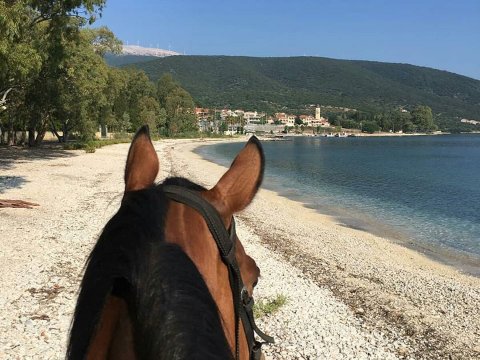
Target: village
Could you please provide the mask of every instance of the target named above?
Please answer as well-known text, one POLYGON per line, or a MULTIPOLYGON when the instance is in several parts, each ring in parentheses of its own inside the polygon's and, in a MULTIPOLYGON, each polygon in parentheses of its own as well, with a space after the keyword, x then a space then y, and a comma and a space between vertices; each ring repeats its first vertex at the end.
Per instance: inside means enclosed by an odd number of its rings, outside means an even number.
POLYGON ((331 125, 327 118, 321 117, 321 109, 318 104, 315 108, 315 116, 311 115, 295 115, 282 112, 275 113, 273 116, 264 112, 224 109, 195 108, 195 113, 198 123, 198 127, 201 132, 220 133, 227 135, 232 135, 242 133, 246 133, 275 134, 293 132, 324 133, 330 130, 331 125))

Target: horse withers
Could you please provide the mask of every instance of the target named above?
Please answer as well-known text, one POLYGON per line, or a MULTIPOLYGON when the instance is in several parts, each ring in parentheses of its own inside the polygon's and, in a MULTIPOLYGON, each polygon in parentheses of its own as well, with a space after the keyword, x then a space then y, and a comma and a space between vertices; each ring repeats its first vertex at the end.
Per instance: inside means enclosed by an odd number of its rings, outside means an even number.
POLYGON ((150 139, 147 126, 136 133, 129 150, 125 171, 125 190, 120 209, 107 224, 88 259, 72 323, 67 353, 67 359, 257 359, 261 358, 260 343, 255 340, 254 332, 267 342, 274 340, 258 330, 253 319, 253 291, 261 272, 253 259, 247 255, 236 234, 233 214, 244 209, 253 199, 262 181, 264 168, 264 155, 259 141, 253 136, 238 155, 228 170, 213 188, 208 190, 183 178, 169 178, 156 186, 154 182, 159 170, 159 160, 150 139))

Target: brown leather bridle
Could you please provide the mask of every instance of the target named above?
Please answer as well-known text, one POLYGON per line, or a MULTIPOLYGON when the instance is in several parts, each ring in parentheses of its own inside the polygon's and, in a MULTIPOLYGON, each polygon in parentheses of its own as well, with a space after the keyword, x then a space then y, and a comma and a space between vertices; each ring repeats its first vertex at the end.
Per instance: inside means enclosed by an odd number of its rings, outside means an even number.
POLYGON ((274 343, 274 338, 263 333, 255 324, 253 312, 254 299, 249 294, 242 280, 239 267, 236 259, 235 252, 236 235, 234 218, 232 216, 231 227, 227 230, 218 212, 210 203, 200 196, 198 192, 180 186, 172 185, 163 185, 163 191, 169 199, 186 205, 194 209, 200 213, 205 220, 211 233, 218 247, 222 260, 228 268, 229 278, 234 302, 235 320, 235 358, 239 360, 239 324, 241 319, 249 348, 250 360, 257 360, 262 359, 261 346, 265 343, 274 343), (255 332, 263 341, 262 342, 255 340, 255 332))

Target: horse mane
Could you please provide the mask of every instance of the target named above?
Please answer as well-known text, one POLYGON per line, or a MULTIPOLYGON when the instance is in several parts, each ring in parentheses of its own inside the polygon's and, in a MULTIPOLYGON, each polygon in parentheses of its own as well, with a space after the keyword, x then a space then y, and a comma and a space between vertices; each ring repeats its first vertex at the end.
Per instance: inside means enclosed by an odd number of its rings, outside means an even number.
POLYGON ((134 330, 135 353, 139 359, 232 359, 233 357, 224 333, 217 307, 201 275, 193 262, 177 245, 166 243, 164 237, 164 224, 169 202, 162 191, 163 184, 174 184, 196 190, 203 190, 203 188, 183 178, 169 178, 162 184, 147 189, 125 193, 119 210, 106 225, 88 259, 73 319, 67 352, 67 359, 83 359, 98 327, 105 301, 110 294, 122 298, 126 301, 134 330))

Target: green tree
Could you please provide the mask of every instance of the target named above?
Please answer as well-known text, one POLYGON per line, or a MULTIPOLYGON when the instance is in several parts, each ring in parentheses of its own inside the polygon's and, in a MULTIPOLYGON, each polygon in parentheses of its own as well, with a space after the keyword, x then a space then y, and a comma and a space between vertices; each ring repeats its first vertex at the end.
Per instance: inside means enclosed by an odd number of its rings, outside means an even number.
POLYGON ((167 115, 167 130, 169 135, 173 135, 184 132, 198 131, 198 127, 194 113, 194 102, 190 94, 180 87, 177 87, 170 92, 166 97, 165 108, 167 115))
MULTIPOLYGON (((174 135, 180 133, 199 131, 195 115, 195 104, 193 99, 190 94, 175 81, 170 73, 164 73, 157 83, 157 96, 160 106, 166 110, 166 123, 165 130, 168 135, 174 135)), ((214 113, 213 118, 217 117, 216 121, 219 121, 218 116, 221 114, 214 113)))
POLYGON ((140 117, 140 112, 144 109, 141 103, 141 99, 146 97, 151 98, 156 98, 156 93, 154 84, 150 82, 150 81, 144 72, 132 69, 128 69, 128 82, 125 96, 127 105, 127 108, 130 115, 130 120, 132 124, 132 131, 143 125, 142 120, 140 117))
POLYGON ((351 119, 344 119, 346 120, 341 120, 340 125, 341 123, 341 127, 348 129, 357 129, 359 128, 359 124, 355 121, 351 119))
POLYGON ((167 114, 167 113, 165 109, 166 108, 160 108, 157 119, 157 126, 161 134, 166 135, 167 114))
POLYGON ((167 99, 168 96, 175 90, 180 87, 175 81, 170 73, 167 73, 162 75, 162 77, 158 80, 157 85, 157 97, 161 107, 166 107, 167 99))
POLYGON ((226 122, 221 122, 221 123, 219 127, 219 131, 222 133, 226 132, 228 129, 228 124, 227 126, 226 122))
POLYGON ((12 132, 14 127, 24 131, 29 128, 29 145, 39 144, 47 128, 61 112, 61 101, 66 99, 65 93, 59 93, 69 87, 62 83, 62 78, 69 70, 64 63, 72 53, 65 48, 82 39, 80 30, 84 25, 93 23, 102 10, 106 0, 83 0, 73 1, 47 0, 23 0, 21 1, 0 1, 0 94, 5 88, 15 89, 11 93, 7 110, 12 132))
POLYGON ((122 42, 117 38, 111 30, 104 26, 97 28, 88 28, 82 30, 82 34, 86 41, 88 41, 93 47, 94 52, 102 57, 104 57, 108 53, 116 54, 120 54, 122 51, 122 42))
POLYGON ((122 116, 120 121, 118 123, 118 130, 121 132, 127 132, 131 127, 130 116, 128 112, 124 112, 122 116))
POLYGON ((107 83, 104 89, 105 103, 103 108, 99 112, 100 115, 99 122, 102 129, 102 134, 106 132, 105 126, 106 124, 111 131, 116 131, 125 132, 131 127, 130 118, 128 118, 128 127, 125 129, 126 122, 123 122, 123 117, 126 112, 127 114, 126 96, 126 92, 128 80, 128 73, 123 70, 115 68, 107 68, 107 83))
POLYGON ((161 109, 157 99, 152 97, 144 96, 139 101, 139 108, 140 110, 139 115, 139 119, 141 124, 145 124, 149 126, 152 132, 156 129, 158 131, 161 127, 165 125, 165 123, 162 123, 163 120, 161 116, 161 109))
MULTIPOLYGON (((66 40, 62 47, 64 55, 59 68, 51 72, 46 68, 47 77, 46 81, 48 98, 46 102, 38 104, 40 108, 45 105, 49 107, 49 125, 61 142, 67 141, 70 133, 74 131, 86 140, 94 137, 99 125, 101 125, 104 133, 107 122, 114 122, 112 107, 117 91, 112 80, 111 74, 100 53, 96 51, 95 44, 96 29, 80 30, 76 41, 66 40), (58 134, 61 129, 62 135, 58 134)), ((114 41, 111 50, 114 51, 116 46, 114 41)), ((32 98, 32 103, 38 102, 36 98, 32 98)), ((106 29, 100 30, 105 36, 106 29)), ((108 47, 106 43, 101 46, 108 47)), ((111 31, 109 36, 113 37, 111 31)))
POLYGON ((393 132, 404 131, 411 128, 411 126, 406 124, 411 124, 411 116, 409 112, 405 112, 400 110, 396 110, 392 112, 391 116, 392 126, 392 130, 393 132))
POLYGON ((433 119, 432 109, 430 107, 422 105, 418 105, 411 112, 412 122, 416 127, 419 131, 425 132, 429 132, 437 129, 433 119))
POLYGON ((374 121, 365 121, 363 122, 362 123, 362 130, 363 132, 372 133, 379 131, 380 129, 379 125, 374 121))
POLYGON ((410 119, 403 124, 402 131, 406 133, 412 133, 417 131, 417 127, 410 119))

